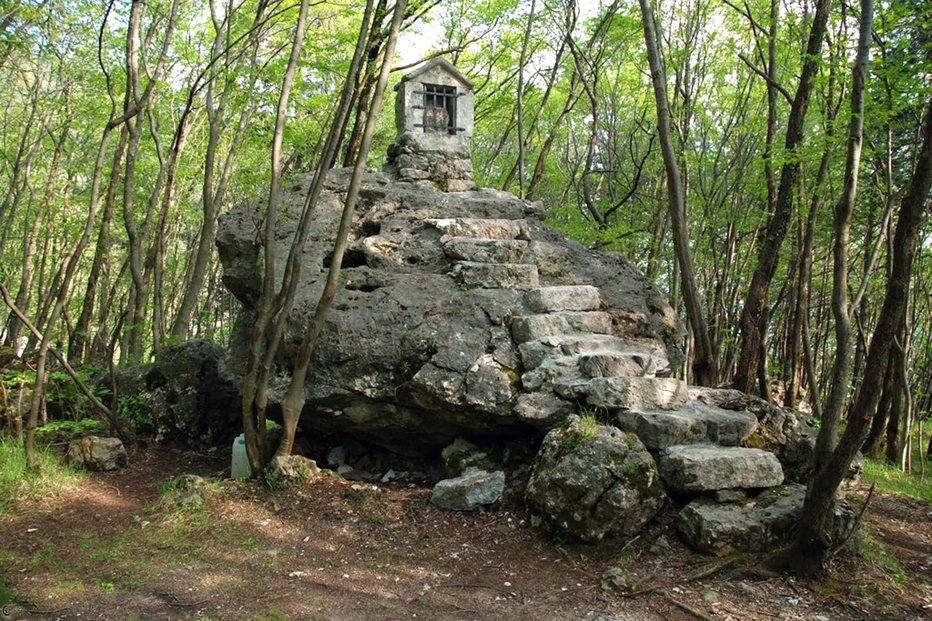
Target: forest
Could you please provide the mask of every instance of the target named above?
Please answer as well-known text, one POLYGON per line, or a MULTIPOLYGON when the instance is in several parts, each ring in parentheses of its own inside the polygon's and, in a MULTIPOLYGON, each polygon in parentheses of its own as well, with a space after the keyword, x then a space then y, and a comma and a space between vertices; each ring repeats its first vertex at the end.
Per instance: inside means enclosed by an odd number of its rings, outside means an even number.
MULTIPOLYGON (((502 190, 543 206, 546 223, 589 248, 630 260, 662 293, 682 323, 683 358, 673 373, 691 385, 735 388, 779 407, 804 412, 817 431, 815 466, 796 550, 825 547, 826 516, 849 465, 863 452, 868 473, 915 483, 926 503, 930 498, 926 469, 932 459, 932 262, 928 212, 932 180, 932 4, 921 0, 683 0, 395 0, 0 0, 0 290, 3 300, 0 394, 4 446, 38 464, 36 443, 88 418, 125 439, 134 432, 134 394, 114 395, 100 378, 152 361, 177 344, 201 338, 226 347, 234 337, 240 303, 225 285, 217 244, 219 217, 242 204, 259 202, 270 224, 256 234, 270 240, 283 184, 296 175, 343 167, 380 171, 396 132, 391 90, 405 73, 424 61, 445 57, 474 83, 473 173, 477 187, 502 190)), ((261 469, 267 386, 281 330, 276 322, 291 309, 281 292, 263 290, 243 399, 243 421, 252 466, 261 469)), ((283 401, 288 454, 303 401, 304 373, 323 324, 316 319, 304 343, 300 401, 283 401)))

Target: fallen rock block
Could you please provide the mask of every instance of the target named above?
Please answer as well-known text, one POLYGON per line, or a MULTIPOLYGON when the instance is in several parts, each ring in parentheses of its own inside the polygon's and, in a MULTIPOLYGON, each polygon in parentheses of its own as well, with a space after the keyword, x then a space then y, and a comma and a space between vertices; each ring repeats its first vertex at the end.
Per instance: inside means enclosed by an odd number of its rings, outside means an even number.
POLYGON ((66 461, 70 464, 94 471, 111 471, 123 468, 128 464, 127 453, 121 440, 117 438, 89 436, 70 442, 66 455, 66 461))
POLYGON ((504 471, 489 472, 475 468, 467 468, 465 472, 459 477, 439 481, 434 487, 431 502, 439 508, 464 511, 473 510, 480 506, 493 504, 501 499, 504 488, 504 471))

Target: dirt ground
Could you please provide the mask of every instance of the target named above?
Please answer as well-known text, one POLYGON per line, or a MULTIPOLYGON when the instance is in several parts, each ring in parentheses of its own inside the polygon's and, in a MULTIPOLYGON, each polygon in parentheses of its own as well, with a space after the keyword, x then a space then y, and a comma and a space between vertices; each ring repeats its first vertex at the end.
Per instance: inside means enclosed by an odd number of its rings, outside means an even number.
POLYGON ((869 533, 864 556, 835 558, 830 580, 816 585, 766 574, 757 558, 712 558, 688 551, 670 528, 627 544, 569 545, 531 526, 527 513, 503 511, 465 514, 437 510, 429 504, 430 490, 401 484, 369 485, 325 475, 284 492, 223 478, 225 463, 164 448, 151 448, 134 454, 131 467, 119 473, 95 474, 53 500, 23 504, 0 520, 0 594, 16 601, 3 607, 2 619, 314 619, 325 620, 465 619, 634 621, 812 619, 817 621, 859 619, 932 619, 932 505, 896 496, 876 494, 865 517, 869 533), (199 508, 177 509, 159 494, 165 483, 180 472, 216 477, 207 501, 199 508), (641 594, 627 597, 613 581, 641 594))

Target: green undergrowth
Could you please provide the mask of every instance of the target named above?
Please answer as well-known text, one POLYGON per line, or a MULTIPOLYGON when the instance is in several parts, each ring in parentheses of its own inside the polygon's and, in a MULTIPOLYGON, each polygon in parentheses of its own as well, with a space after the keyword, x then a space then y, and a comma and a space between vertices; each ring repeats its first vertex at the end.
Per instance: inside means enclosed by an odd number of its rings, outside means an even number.
POLYGON ((36 469, 27 468, 25 451, 22 444, 7 436, 0 436, 0 515, 4 514, 18 501, 29 498, 44 498, 55 495, 82 480, 83 474, 67 465, 63 465, 58 457, 46 446, 40 444, 36 445, 36 455, 40 466, 36 469))
POLYGON ((913 471, 909 473, 904 472, 897 467, 882 460, 866 459, 863 479, 866 483, 875 484, 878 491, 899 494, 929 502, 932 502, 932 462, 925 462, 925 475, 921 471, 921 464, 917 458, 913 463, 913 471))

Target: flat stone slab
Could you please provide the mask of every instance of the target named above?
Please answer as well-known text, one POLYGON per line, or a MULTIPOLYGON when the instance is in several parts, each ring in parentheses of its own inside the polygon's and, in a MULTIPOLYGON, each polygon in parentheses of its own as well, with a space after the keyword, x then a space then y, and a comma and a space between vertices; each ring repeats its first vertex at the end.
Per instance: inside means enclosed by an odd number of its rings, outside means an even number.
POLYGON ((559 286, 543 287, 528 291, 525 295, 525 303, 532 312, 541 313, 564 311, 587 311, 598 310, 601 304, 601 298, 597 287, 586 285, 578 286, 559 286))
POLYGON ((727 489, 743 489, 766 488, 780 485, 783 481, 782 465, 772 453, 758 449, 704 445, 679 445, 669 447, 658 454, 658 468, 669 489, 679 493, 699 493, 727 489))
POLYGON ((445 254, 451 259, 487 263, 519 263, 528 243, 524 240, 479 239, 468 237, 452 237, 442 240, 442 246, 445 254))
POLYGON ((588 405, 613 410, 675 410, 686 404, 688 397, 688 390, 685 381, 673 378, 631 377, 594 378, 584 384, 573 386, 574 393, 581 393, 588 405))
POLYGON ((456 264, 452 273, 454 279, 471 287, 490 289, 511 289, 524 290, 536 288, 539 282, 538 271, 536 265, 530 264, 506 263, 483 263, 463 261, 456 264))
POLYGON ((519 344, 548 337, 571 333, 592 333, 609 334, 612 329, 612 322, 611 317, 608 313, 595 311, 581 312, 564 311, 551 313, 520 316, 513 319, 510 326, 512 337, 519 344))
POLYGON ((735 550, 757 552, 771 549, 776 545, 787 540, 798 521, 807 489, 804 485, 794 484, 773 488, 746 502, 729 504, 721 504, 709 498, 701 498, 691 501, 679 514, 676 521, 677 529, 689 546, 700 551, 724 554, 735 550))
POLYGON ((444 219, 426 219, 427 224, 439 230, 442 234, 452 237, 469 237, 473 238, 507 240, 520 239, 529 240, 529 234, 527 222, 523 220, 495 219, 467 218, 448 218, 444 219))
POLYGON ((726 410, 695 401, 690 401, 684 406, 673 411, 657 410, 632 410, 619 413, 616 424, 619 428, 637 435, 648 448, 654 450, 676 445, 711 442, 725 446, 738 446, 754 433, 758 423, 755 416, 751 413, 726 410))

